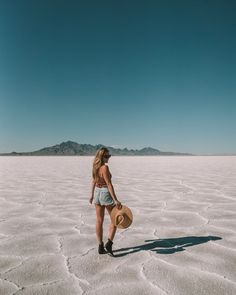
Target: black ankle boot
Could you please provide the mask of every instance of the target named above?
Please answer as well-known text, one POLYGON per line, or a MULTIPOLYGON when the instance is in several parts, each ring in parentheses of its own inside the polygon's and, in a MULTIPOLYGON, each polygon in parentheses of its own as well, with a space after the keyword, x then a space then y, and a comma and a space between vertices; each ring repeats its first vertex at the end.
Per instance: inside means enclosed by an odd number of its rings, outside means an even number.
POLYGON ((100 254, 104 254, 108 253, 105 251, 103 241, 100 245, 99 243, 98 252, 100 254))
POLYGON ((113 243, 109 238, 107 242, 105 245, 106 250, 113 256, 114 256, 112 249, 112 245, 113 243))

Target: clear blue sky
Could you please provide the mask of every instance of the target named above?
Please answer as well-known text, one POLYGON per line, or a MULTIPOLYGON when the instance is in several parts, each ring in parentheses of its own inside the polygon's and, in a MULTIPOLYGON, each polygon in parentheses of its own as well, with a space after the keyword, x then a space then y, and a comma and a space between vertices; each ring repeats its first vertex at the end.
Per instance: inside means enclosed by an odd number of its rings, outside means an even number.
POLYGON ((29 151, 71 140, 81 143, 102 144, 122 147, 135 148, 150 146, 166 151, 201 153, 236 153, 236 1, 224 0, 149 1, 111 0, 87 0, 81 1, 63 0, 20 0, 0 0, 0 152, 29 151))

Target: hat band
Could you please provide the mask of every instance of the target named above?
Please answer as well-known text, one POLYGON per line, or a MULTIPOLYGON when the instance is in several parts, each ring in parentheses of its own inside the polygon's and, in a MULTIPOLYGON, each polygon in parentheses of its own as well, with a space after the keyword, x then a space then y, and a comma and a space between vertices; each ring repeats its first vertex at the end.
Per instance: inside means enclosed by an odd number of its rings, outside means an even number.
POLYGON ((124 221, 124 216, 122 215, 117 215, 116 218, 116 225, 119 225, 123 223, 124 221), (118 222, 118 218, 121 218, 120 222, 119 220, 118 222))

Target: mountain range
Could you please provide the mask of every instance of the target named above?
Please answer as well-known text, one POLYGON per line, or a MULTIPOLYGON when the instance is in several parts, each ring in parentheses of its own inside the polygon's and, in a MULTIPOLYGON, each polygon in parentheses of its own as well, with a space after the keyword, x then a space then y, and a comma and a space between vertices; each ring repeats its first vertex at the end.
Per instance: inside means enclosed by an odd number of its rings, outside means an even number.
MULTIPOLYGON (((43 148, 35 151, 29 152, 18 152, 4 153, 0 154, 1 155, 14 156, 18 156, 22 155, 27 156, 46 156, 53 155, 74 156, 72 155, 89 156, 94 155, 99 148, 104 147, 104 145, 100 144, 96 145, 86 144, 81 144, 71 141, 67 141, 56 145, 48 147, 43 148)), ((118 148, 106 146, 108 148, 111 155, 124 155, 131 156, 135 155, 144 156, 151 155, 149 156, 158 155, 193 155, 188 153, 164 152, 154 148, 150 147, 145 147, 141 149, 136 149, 118 148)))

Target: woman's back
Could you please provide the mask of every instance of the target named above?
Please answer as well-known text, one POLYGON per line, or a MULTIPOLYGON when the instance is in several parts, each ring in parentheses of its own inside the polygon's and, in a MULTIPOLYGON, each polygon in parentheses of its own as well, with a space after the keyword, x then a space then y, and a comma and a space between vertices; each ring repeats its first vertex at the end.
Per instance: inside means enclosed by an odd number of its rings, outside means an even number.
POLYGON ((104 165, 103 165, 99 168, 98 173, 98 179, 96 183, 97 186, 107 186, 106 182, 103 176, 104 170, 107 169, 111 179, 112 176, 109 170, 108 166, 104 165))

